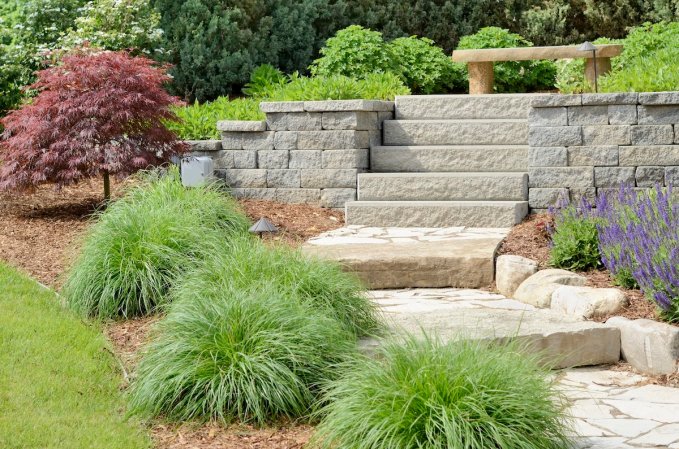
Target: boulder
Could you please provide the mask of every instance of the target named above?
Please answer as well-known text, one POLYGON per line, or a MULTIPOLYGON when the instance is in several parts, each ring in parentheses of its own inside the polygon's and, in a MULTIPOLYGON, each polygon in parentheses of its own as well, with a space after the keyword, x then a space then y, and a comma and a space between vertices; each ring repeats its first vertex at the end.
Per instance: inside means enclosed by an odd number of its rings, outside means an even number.
POLYGON ((549 308, 551 303, 552 295, 555 290, 561 286, 565 285, 576 286, 583 286, 586 281, 586 277, 561 269, 547 269, 539 271, 528 278, 521 283, 514 294, 514 299, 541 308, 549 308))
POLYGON ((538 265, 536 261, 515 255, 502 255, 497 258, 496 265, 496 283, 498 292, 507 297, 512 297, 519 286, 523 281, 538 271, 538 265))
POLYGON ((561 286, 554 291, 552 295, 551 306, 552 310, 580 319, 588 319, 606 316, 616 313, 628 304, 628 299, 620 290, 613 288, 602 288, 567 286, 561 286))
POLYGON ((620 329, 622 357, 636 369, 643 373, 653 375, 678 373, 679 369, 679 327, 668 324, 646 319, 631 320, 623 317, 612 317, 605 323, 620 329))

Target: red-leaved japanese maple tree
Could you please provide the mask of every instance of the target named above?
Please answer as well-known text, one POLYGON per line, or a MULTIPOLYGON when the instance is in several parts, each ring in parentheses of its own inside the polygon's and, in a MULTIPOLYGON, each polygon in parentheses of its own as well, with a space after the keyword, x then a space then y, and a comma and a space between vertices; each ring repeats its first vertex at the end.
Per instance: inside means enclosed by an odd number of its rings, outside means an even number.
POLYGON ((21 189, 51 182, 61 186, 75 183, 87 178, 103 176, 105 198, 110 199, 109 174, 128 175, 138 170, 160 164, 186 151, 186 146, 162 124, 164 120, 178 120, 169 107, 179 101, 163 89, 163 84, 170 80, 165 67, 160 67, 148 58, 131 56, 125 52, 94 52, 85 50, 64 57, 58 65, 38 72, 38 81, 31 87, 40 91, 32 102, 9 114, 1 121, 5 128, 0 144, 0 189, 21 189))

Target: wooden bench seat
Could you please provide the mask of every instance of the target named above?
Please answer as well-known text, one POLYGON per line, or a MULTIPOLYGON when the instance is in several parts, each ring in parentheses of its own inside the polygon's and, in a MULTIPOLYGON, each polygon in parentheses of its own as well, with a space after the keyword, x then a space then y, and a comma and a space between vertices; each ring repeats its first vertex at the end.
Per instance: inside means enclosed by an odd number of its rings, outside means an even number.
POLYGON ((494 80, 493 69, 493 62, 534 60, 543 59, 560 59, 585 58, 585 76, 590 83, 594 85, 595 73, 599 75, 609 72, 611 68, 610 58, 621 54, 624 46, 616 44, 607 44, 603 45, 596 45, 596 71, 592 51, 581 51, 575 46, 532 47, 455 50, 452 55, 453 62, 467 62, 469 73, 469 82, 470 94, 486 94, 493 93, 493 84, 494 80))

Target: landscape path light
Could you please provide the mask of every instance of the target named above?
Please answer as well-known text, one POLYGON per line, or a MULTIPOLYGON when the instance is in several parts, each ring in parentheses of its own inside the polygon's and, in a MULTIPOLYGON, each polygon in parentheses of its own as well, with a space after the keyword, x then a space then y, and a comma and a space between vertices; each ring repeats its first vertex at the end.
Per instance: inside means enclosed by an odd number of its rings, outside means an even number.
POLYGON ((277 233, 279 230, 271 221, 264 217, 262 217, 251 227, 249 228, 249 232, 256 234, 258 234, 261 239, 264 233, 277 233))
POLYGON ((593 55, 594 77, 594 82, 595 92, 598 93, 598 81, 597 64, 597 60, 596 53, 597 49, 590 41, 586 41, 578 47, 578 51, 591 51, 593 55))

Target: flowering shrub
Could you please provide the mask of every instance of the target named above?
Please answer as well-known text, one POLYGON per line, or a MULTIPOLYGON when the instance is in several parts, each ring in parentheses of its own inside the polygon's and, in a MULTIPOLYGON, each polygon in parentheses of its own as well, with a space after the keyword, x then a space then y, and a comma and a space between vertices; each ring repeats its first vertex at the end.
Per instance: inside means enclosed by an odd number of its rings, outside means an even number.
POLYGON ((596 204, 599 217, 598 228, 603 263, 611 272, 620 284, 627 286, 637 283, 643 292, 658 305, 662 316, 670 322, 679 322, 679 205, 673 200, 671 189, 664 189, 659 186, 647 192, 638 192, 624 186, 616 195, 599 195, 596 204))

